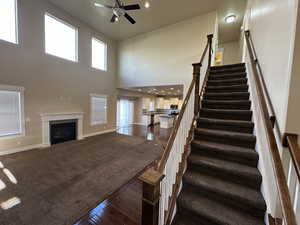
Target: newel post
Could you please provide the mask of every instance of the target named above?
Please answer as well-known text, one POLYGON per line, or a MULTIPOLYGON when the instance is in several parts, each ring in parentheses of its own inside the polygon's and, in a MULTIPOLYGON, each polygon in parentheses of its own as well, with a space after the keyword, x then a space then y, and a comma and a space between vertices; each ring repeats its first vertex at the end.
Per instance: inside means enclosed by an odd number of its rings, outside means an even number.
POLYGON ((211 67, 212 55, 212 44, 213 34, 211 34, 207 35, 207 36, 209 48, 209 54, 208 65, 209 69, 211 67))
POLYGON ((200 63, 195 63, 197 64, 193 64, 193 78, 195 81, 195 93, 194 110, 194 115, 196 118, 199 112, 199 108, 200 98, 199 94, 200 86, 200 72, 202 64, 200 63))
POLYGON ((164 177, 165 176, 161 173, 157 171, 152 168, 151 168, 147 170, 138 178, 143 182, 143 190, 142 211, 142 221, 141 225, 158 225, 159 219, 159 210, 160 188, 160 183, 164 177))

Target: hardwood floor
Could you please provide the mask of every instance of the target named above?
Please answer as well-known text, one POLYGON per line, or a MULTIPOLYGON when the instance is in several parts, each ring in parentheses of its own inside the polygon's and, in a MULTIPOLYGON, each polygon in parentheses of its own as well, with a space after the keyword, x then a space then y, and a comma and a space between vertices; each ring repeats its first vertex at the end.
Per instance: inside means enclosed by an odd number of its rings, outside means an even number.
POLYGON ((155 127, 150 127, 139 125, 130 125, 130 126, 118 128, 117 132, 121 134, 133 136, 139 136, 144 137, 148 140, 154 140, 158 141, 164 146, 165 146, 171 133, 172 129, 173 128, 165 129, 159 127, 161 126, 157 125, 153 126, 155 127))
MULTIPOLYGON (((103 202, 94 209, 92 210, 82 218, 74 225, 141 225, 142 198, 142 183, 137 179, 124 187, 116 193, 109 199, 103 202)), ((145 126, 137 125, 133 125, 131 126, 119 128, 117 132, 125 135, 145 137, 148 140, 155 140, 160 142, 164 146, 165 146, 171 133, 171 129, 162 129, 157 125, 151 128, 145 126)))
POLYGON ((76 223, 73 225, 140 225, 141 218, 142 188, 142 184, 140 180, 135 180, 123 188, 119 191, 111 198, 103 202, 94 209, 87 214, 76 223))

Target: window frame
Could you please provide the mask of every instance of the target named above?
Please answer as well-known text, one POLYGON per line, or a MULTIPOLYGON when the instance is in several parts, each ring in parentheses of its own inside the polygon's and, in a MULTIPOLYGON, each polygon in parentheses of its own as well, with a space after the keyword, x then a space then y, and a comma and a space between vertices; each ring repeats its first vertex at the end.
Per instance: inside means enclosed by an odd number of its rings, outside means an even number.
POLYGON ((108 44, 104 41, 94 36, 92 36, 91 39, 91 67, 92 69, 101 71, 106 72, 108 71, 108 44), (105 47, 104 58, 104 69, 101 69, 93 66, 93 40, 94 40, 100 43, 103 43, 105 47))
POLYGON ((11 138, 22 137, 26 135, 26 130, 25 125, 26 125, 25 121, 25 117, 24 98, 24 94, 25 88, 23 87, 18 86, 2 85, 0 83, 0 91, 5 91, 18 92, 20 95, 20 131, 19 133, 4 135, 0 136, 0 138, 1 140, 11 138))
POLYGON ((92 126, 103 125, 108 124, 108 100, 109 96, 108 95, 94 94, 90 94, 90 125, 92 126), (105 121, 103 122, 97 122, 93 121, 93 109, 92 98, 106 98, 106 100, 105 121))
POLYGON ((15 42, 13 42, 6 40, 0 38, 0 43, 12 44, 13 45, 19 45, 19 25, 18 8, 18 0, 13 0, 14 2, 15 9, 14 10, 15 16, 14 14, 15 18, 15 42))
POLYGON ((44 17, 44 52, 46 55, 60 59, 65 60, 69 62, 75 63, 79 63, 79 51, 78 36, 79 32, 77 27, 67 22, 62 19, 61 19, 46 11, 45 10, 44 17), (46 16, 50 17, 55 20, 75 30, 75 59, 74 61, 70 59, 69 59, 59 56, 46 52, 46 16))

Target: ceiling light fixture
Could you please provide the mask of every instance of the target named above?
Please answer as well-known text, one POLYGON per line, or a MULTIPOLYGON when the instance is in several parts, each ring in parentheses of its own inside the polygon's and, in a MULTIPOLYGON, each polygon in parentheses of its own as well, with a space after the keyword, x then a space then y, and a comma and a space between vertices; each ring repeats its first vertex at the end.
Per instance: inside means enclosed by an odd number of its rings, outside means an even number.
POLYGON ((144 5, 146 7, 144 8, 149 8, 150 6, 150 4, 147 0, 144 5))
POLYGON ((119 21, 119 18, 117 17, 116 16, 114 21, 117 22, 119 21))
POLYGON ((225 17, 225 22, 228 23, 232 23, 236 21, 236 15, 232 14, 229 15, 225 17))

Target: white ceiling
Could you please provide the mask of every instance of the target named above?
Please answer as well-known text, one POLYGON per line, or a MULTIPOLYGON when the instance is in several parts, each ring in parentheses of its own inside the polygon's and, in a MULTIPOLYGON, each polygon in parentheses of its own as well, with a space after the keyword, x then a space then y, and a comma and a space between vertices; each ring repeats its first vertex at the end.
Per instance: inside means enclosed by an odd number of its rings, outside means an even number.
MULTIPOLYGON (((95 29, 115 40, 121 40, 140 34, 154 30, 167 25, 173 24, 186 19, 217 10, 222 14, 219 15, 223 16, 228 12, 235 12, 241 15, 243 14, 241 5, 245 4, 246 0, 164 0, 149 0, 150 4, 150 9, 143 8, 137 11, 130 11, 129 14, 138 22, 133 25, 122 19, 117 23, 111 25, 110 20, 112 13, 110 9, 93 7, 95 2, 96 1, 100 3, 112 4, 113 0, 48 0, 51 2, 66 11, 73 16, 88 24, 95 29)), ((220 32, 221 37, 227 38, 225 40, 236 39, 239 37, 234 37, 237 33, 237 27, 240 28, 240 23, 233 25, 231 29, 221 23, 220 32)), ((144 4, 145 0, 124 0, 123 2, 127 4, 139 3, 142 7, 144 4)), ((221 42, 225 42, 222 39, 221 42)), ((221 21, 222 18, 218 19, 221 21)))

